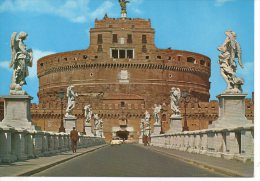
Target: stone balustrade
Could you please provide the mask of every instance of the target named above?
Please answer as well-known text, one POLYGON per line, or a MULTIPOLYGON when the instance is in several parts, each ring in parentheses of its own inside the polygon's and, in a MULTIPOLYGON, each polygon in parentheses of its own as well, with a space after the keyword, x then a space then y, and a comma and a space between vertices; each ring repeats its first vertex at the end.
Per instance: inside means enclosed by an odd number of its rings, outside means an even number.
MULTIPOLYGON (((226 159, 236 159, 244 162, 248 160, 253 161, 254 157, 254 126, 249 126, 247 127, 243 127, 220 129, 215 128, 202 130, 192 131, 187 131, 168 134, 154 135, 151 136, 151 141, 150 145, 183 151, 186 151, 192 153, 204 154, 210 156, 218 157, 222 157, 226 159)), ((139 142, 142 143, 141 136, 139 142)))
MULTIPOLYGON (((36 131, 20 130, 12 128, 0 127, 0 163, 9 163, 21 160, 24 160, 34 158, 41 156, 47 156, 70 150, 71 146, 69 134, 65 133, 59 133, 40 131, 36 131)), ((79 136, 78 148, 84 148, 98 145, 105 144, 105 140, 99 137, 95 137, 79 136)))

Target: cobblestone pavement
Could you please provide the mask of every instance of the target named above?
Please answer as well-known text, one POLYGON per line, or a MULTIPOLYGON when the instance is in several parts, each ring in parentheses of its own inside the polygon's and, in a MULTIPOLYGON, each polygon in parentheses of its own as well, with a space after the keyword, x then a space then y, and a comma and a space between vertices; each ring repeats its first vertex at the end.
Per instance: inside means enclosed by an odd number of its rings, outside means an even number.
POLYGON ((120 145, 108 146, 93 152, 88 153, 65 162, 43 171, 36 174, 33 176, 84 176, 107 177, 114 176, 119 177, 166 177, 223 177, 223 174, 216 173, 209 169, 201 168, 184 162, 178 159, 176 159, 170 156, 164 155, 148 149, 144 149, 143 147, 135 145, 127 144, 120 145))

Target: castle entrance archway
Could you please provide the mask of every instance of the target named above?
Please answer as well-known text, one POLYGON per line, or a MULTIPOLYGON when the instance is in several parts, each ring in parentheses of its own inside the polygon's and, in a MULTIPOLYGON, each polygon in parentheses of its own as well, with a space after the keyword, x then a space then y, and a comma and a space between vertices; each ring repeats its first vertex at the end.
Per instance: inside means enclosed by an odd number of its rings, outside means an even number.
POLYGON ((124 128, 123 128, 119 126, 117 127, 112 127, 112 139, 116 137, 118 137, 125 140, 133 139, 135 132, 134 133, 134 128, 132 127, 128 127, 128 126, 124 128))
POLYGON ((129 135, 129 131, 125 130, 120 130, 116 132, 116 136, 124 140, 127 140, 129 135))

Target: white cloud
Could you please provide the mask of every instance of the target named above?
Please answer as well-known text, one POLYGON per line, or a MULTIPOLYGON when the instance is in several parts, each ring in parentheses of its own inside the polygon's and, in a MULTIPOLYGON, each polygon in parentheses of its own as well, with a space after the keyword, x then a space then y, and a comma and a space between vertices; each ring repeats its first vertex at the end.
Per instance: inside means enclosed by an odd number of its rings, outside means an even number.
POLYGON ((137 14, 141 14, 142 12, 139 8, 139 7, 143 2, 143 0, 131 0, 129 4, 129 9, 135 13, 137 14))
POLYGON ((238 67, 238 74, 243 76, 245 78, 249 80, 253 80, 254 76, 254 62, 246 62, 245 64, 244 62, 244 67, 242 70, 239 65, 237 65, 238 67))
POLYGON ((1 61, 0 63, 0 67, 8 70, 12 70, 9 68, 10 61, 1 61))
POLYGON ((90 16, 92 18, 90 19, 95 19, 95 18, 104 16, 105 14, 106 13, 112 8, 114 4, 113 3, 109 1, 105 1, 103 4, 94 11, 92 12, 90 16))
MULTIPOLYGON (((97 18, 102 18, 107 12, 109 16, 110 15, 116 15, 112 9, 113 6, 120 6, 117 0, 106 0, 94 9, 90 7, 90 0, 33 0, 5 0, 0 3, 0 12, 10 12, 17 13, 24 12, 44 14, 48 14, 57 16, 65 18, 70 21, 76 23, 84 23, 93 20, 97 18)), ((138 8, 143 2, 143 0, 131 0, 129 4, 127 9, 137 14, 141 14, 143 12, 138 8)), ((221 0, 216 0, 219 1, 221 0)))
POLYGON ((0 12, 28 12, 44 14, 49 14, 65 18, 72 22, 79 23, 83 23, 89 20, 90 19, 100 18, 100 16, 104 16, 105 12, 108 12, 114 4, 109 0, 107 0, 101 4, 96 9, 92 10, 90 9, 89 4, 90 0, 55 0, 3 0, 5 1, 0 4, 0 12))
MULTIPOLYGON (((48 55, 53 54, 56 52, 48 51, 43 51, 36 49, 34 49, 33 52, 33 63, 32 67, 28 67, 29 71, 29 75, 28 78, 37 78, 37 61, 41 58, 48 55)), ((9 68, 10 61, 1 61, 0 63, 0 67, 6 70, 12 71, 12 68, 9 68)))
POLYGON ((227 3, 229 2, 236 1, 234 0, 215 0, 215 6, 222 6, 227 3))
POLYGON ((48 51, 42 51, 38 49, 33 49, 33 66, 31 67, 29 67, 29 74, 28 78, 36 78, 37 76, 37 61, 41 58, 48 55, 53 54, 56 52, 48 51))

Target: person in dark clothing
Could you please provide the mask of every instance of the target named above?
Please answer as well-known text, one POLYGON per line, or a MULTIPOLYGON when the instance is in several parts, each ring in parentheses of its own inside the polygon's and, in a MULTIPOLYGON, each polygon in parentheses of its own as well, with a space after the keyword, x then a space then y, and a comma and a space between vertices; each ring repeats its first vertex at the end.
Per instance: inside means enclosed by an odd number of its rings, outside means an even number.
POLYGON ((73 153, 76 153, 77 143, 79 139, 78 132, 75 128, 74 126, 73 129, 70 133, 71 144, 73 153))

